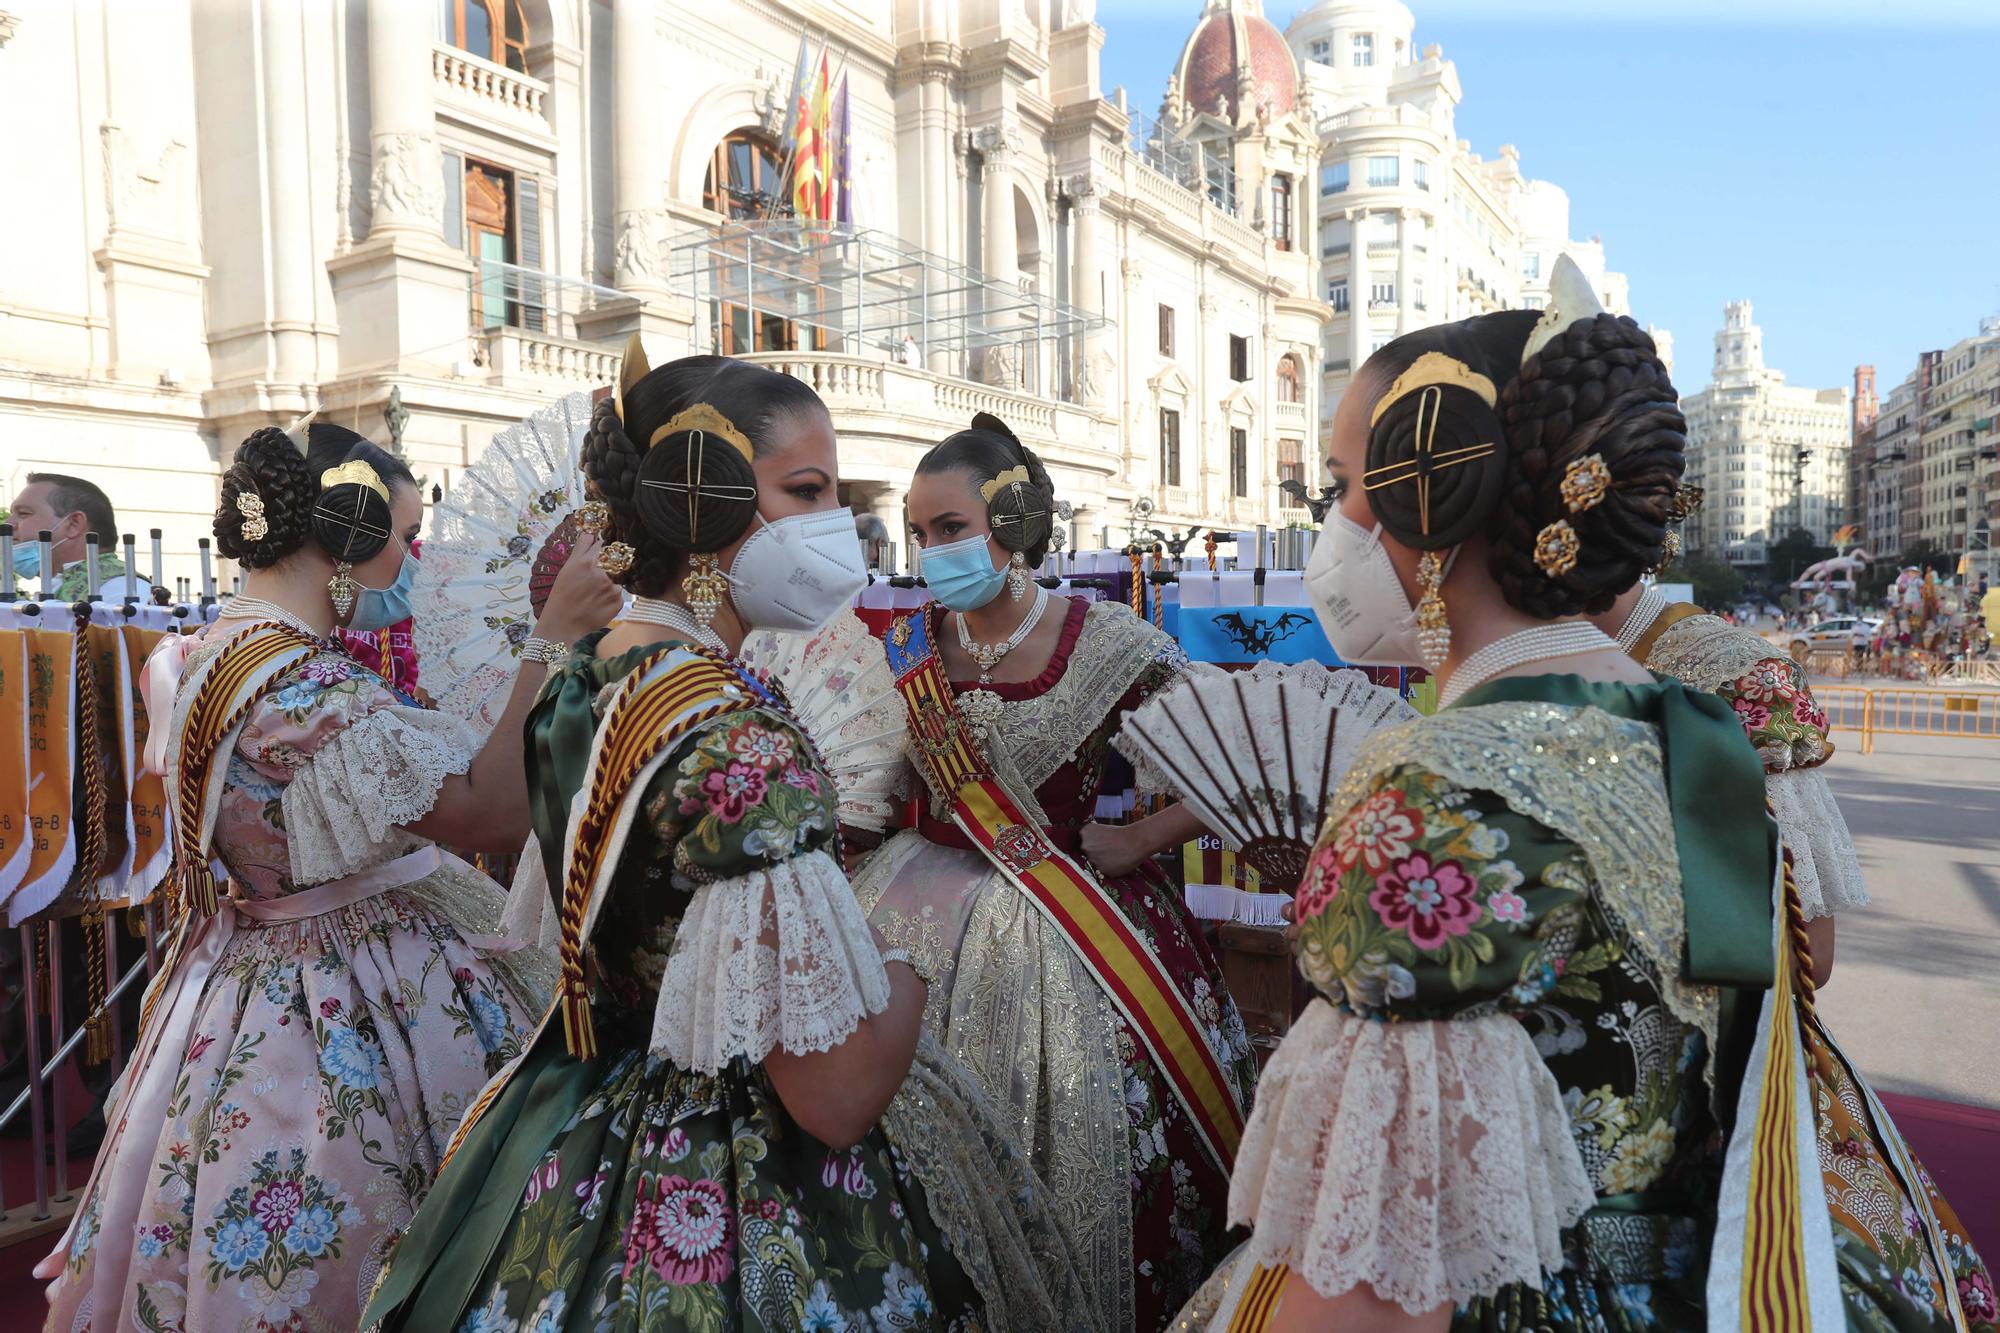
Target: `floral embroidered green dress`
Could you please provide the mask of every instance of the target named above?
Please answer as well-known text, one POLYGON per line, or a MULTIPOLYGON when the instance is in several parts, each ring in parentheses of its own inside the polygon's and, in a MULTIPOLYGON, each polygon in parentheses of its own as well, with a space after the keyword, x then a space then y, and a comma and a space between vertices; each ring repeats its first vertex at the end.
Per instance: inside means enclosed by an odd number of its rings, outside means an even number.
MULTIPOLYGON (((1733 1328, 1738 1290, 1726 1245, 1712 1251, 1748 1061, 1754 1061, 1759 969, 1771 976, 1769 892, 1759 918, 1757 880, 1770 884, 1773 866, 1753 755, 1735 737, 1728 706, 1668 681, 1648 688, 1546 676, 1490 683, 1438 715, 1375 738, 1350 775, 1297 898, 1300 965, 1325 998, 1315 1000, 1266 1070, 1232 1184, 1230 1217, 1256 1228, 1211 1328, 1224 1328, 1260 1268, 1284 1266, 1329 1297, 1363 1284, 1414 1313, 1450 1303, 1458 1330, 1733 1328)), ((1829 1242, 1805 1249, 1816 1312, 1837 1311, 1852 1328, 1948 1328, 1935 1268, 1902 1291, 1882 1280, 1876 1254, 1834 1217, 1829 1242)), ((1807 1159, 1794 1196, 1810 1204, 1820 1177, 1807 1159)), ((1829 1215, 1804 1209, 1806 1239, 1829 1215)))
MULTIPOLYGON (((881 1125, 853 1149, 831 1149, 797 1127, 759 1063, 770 1050, 827 1050, 887 1002, 887 982, 866 925, 838 867, 834 788, 809 741, 761 683, 744 673, 739 707, 711 714, 668 742, 665 761, 645 784, 589 941, 597 1057, 571 1057, 556 1022, 497 1084, 488 1107, 455 1149, 430 1202, 408 1232, 367 1317, 384 1328, 501 1333, 568 1329, 857 1330, 1068 1327, 1084 1299, 1036 1182, 968 1081, 924 1050, 881 1125)), ((601 634, 585 638, 530 715, 530 773, 543 875, 559 884, 562 848, 607 701, 634 669, 661 670, 693 654, 641 648, 607 660, 593 655, 601 634)))

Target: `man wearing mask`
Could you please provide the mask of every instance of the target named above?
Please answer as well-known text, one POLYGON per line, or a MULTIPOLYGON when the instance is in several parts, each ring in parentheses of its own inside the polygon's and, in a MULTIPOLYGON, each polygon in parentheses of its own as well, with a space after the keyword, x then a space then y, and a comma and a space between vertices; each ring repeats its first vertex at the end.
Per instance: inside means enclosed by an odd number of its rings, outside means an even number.
MULTIPOLYGON (((14 496, 7 516, 15 531, 14 572, 23 583, 40 592, 42 571, 39 533, 47 530, 52 536, 51 554, 58 581, 53 594, 61 601, 73 601, 86 595, 89 580, 85 566, 87 533, 96 532, 101 547, 96 563, 99 584, 107 597, 117 599, 127 595, 123 582, 126 567, 114 552, 119 536, 114 510, 103 489, 86 480, 57 473, 29 473, 26 485, 14 496), (121 581, 118 588, 109 587, 114 579, 121 581)), ((152 586, 143 578, 134 578, 131 594, 145 600, 152 586)))

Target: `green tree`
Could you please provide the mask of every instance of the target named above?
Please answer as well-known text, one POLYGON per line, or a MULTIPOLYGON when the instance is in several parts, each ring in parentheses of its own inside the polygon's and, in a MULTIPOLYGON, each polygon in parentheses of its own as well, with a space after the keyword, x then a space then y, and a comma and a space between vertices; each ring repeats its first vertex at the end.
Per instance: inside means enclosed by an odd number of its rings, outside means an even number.
POLYGON ((1694 601, 1704 608, 1719 612, 1733 606, 1740 598, 1744 588, 1744 580, 1741 574, 1725 560, 1711 554, 1683 555, 1664 569, 1658 577, 1660 582, 1682 582, 1692 585, 1694 601))

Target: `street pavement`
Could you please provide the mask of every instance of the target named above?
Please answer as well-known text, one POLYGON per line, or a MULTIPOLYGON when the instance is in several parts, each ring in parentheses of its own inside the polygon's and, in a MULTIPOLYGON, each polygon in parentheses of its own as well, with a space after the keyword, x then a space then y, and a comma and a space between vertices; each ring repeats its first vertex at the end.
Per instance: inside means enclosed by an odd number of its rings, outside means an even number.
POLYGON ((1861 755, 1858 732, 1835 730, 1836 753, 1825 769, 1854 837, 1874 905, 1839 915, 1835 973, 1818 1003, 1836 1038, 1879 1089, 2000 1110, 2000 740, 1921 735, 1878 735, 1874 754, 1861 755))

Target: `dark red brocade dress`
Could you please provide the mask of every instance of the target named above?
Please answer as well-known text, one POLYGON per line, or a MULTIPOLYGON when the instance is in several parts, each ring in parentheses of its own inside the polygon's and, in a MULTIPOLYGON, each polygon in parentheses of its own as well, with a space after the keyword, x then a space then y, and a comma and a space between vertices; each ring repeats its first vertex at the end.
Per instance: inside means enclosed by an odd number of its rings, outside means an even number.
MULTIPOLYGON (((924 809, 918 826, 889 841, 856 876, 856 890, 877 929, 933 978, 926 1024, 1017 1119, 1020 1134, 1077 1248, 1076 1261, 1109 1329, 1162 1328, 1225 1253, 1226 1168, 1208 1149, 1169 1079, 1063 932, 952 822, 950 807, 917 778, 924 809)), ((1176 643, 1119 604, 1071 602, 1048 668, 1032 681, 989 685, 953 682, 959 710, 976 729, 997 779, 1052 843, 1082 863, 1080 833, 1086 822, 1124 814, 1131 770, 1109 744, 1123 714, 1172 681, 1187 664, 1176 643)), ((1239 1106, 1247 1106, 1257 1063, 1215 959, 1169 878, 1150 863, 1100 885, 1184 996, 1239 1106)), ((944 617, 936 605, 919 612, 934 644, 944 617)))

